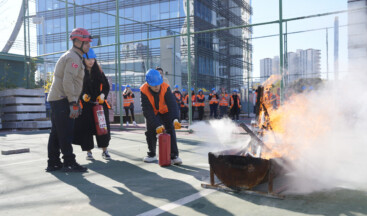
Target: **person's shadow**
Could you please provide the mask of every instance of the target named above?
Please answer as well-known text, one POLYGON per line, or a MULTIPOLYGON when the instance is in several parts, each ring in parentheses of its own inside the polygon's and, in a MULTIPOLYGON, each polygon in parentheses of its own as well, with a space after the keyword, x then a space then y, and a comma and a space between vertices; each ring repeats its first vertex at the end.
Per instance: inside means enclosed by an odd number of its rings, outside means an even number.
POLYGON ((121 194, 112 191, 104 187, 103 184, 101 185, 96 184, 88 180, 87 177, 80 173, 71 173, 53 172, 52 174, 57 178, 63 182, 68 184, 74 187, 84 194, 88 197, 90 201, 90 205, 98 209, 111 215, 135 215, 142 212, 138 209, 151 209, 155 207, 133 195, 130 191, 125 189, 121 187, 113 187, 119 190, 121 194), (139 208, 132 208, 128 205, 131 204, 136 207, 139 206, 139 208))
MULTIPOLYGON (((91 205, 111 215, 136 215, 158 208, 147 202, 159 199, 165 202, 161 205, 168 203, 173 202, 198 192, 193 186, 183 181, 170 178, 165 178, 154 172, 148 171, 128 162, 115 160, 112 160, 107 163, 96 161, 88 165, 88 169, 120 183, 126 186, 117 188, 122 194, 115 193, 104 187, 102 183, 98 185, 89 181, 86 177, 79 173, 73 173, 69 175, 58 172, 53 173, 55 177, 64 182, 75 187, 80 191, 89 197, 91 205)), ((216 215, 233 215, 224 209, 218 207, 209 201, 204 196, 199 199, 185 205, 196 211, 207 215, 210 212, 215 212, 216 215)), ((165 212, 165 215, 172 215, 172 214, 165 212)), ((190 171, 182 171, 184 173, 190 171)), ((173 166, 171 168, 176 170, 173 166)), ((155 164, 153 166, 159 166, 155 164)))

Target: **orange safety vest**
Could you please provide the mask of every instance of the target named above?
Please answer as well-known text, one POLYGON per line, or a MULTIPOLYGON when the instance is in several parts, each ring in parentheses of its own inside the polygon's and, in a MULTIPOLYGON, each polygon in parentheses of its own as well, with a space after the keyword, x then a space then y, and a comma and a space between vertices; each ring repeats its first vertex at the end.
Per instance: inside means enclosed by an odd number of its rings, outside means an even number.
POLYGON ((196 103, 196 95, 195 94, 191 96, 192 100, 191 98, 192 102, 192 106, 196 107, 197 106, 196 103))
MULTIPOLYGON (((205 103, 203 102, 198 102, 196 103, 198 107, 204 107, 205 105, 205 103)), ((201 100, 206 96, 198 94, 197 97, 197 98, 201 100)))
POLYGON ((183 107, 188 107, 188 94, 186 94, 183 98, 183 105, 182 102, 180 106, 183 107))
MULTIPOLYGON (((231 99, 231 104, 230 108, 232 108, 234 105, 234 100, 232 96, 233 96, 232 94, 231 99)), ((241 107, 239 97, 237 95, 237 104, 240 109, 241 107)))
POLYGON ((177 92, 174 93, 176 98, 179 100, 181 100, 181 94, 177 92))
POLYGON ((212 104, 218 104, 218 99, 215 94, 210 94, 210 96, 212 96, 211 100, 209 102, 210 106, 212 104))
POLYGON ((125 107, 130 107, 131 102, 133 104, 134 104, 134 100, 132 96, 128 95, 127 94, 127 98, 123 100, 124 106, 125 107))
POLYGON ((228 106, 228 94, 221 94, 220 97, 219 106, 228 106))
POLYGON ((154 97, 149 90, 149 87, 148 83, 144 83, 140 88, 141 92, 147 96, 153 108, 155 115, 159 114, 157 113, 163 114, 168 112, 168 108, 164 98, 165 95, 169 86, 167 83, 163 82, 160 87, 161 87, 159 95, 159 110, 157 110, 155 106, 155 102, 154 97))

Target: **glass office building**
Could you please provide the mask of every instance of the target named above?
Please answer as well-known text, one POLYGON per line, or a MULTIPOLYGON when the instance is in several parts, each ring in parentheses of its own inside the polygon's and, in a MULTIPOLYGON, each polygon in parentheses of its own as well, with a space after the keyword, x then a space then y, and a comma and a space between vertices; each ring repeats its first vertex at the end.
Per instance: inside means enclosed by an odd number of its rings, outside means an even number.
MULTIPOLYGON (((162 66, 171 85, 177 84, 183 87, 187 87, 187 58, 187 36, 167 37, 187 33, 186 13, 186 0, 125 0, 119 2, 119 17, 120 41, 121 85, 129 84, 138 88, 144 81, 145 70, 158 66, 162 66), (165 37, 167 38, 146 41, 146 39, 158 38, 165 37)), ((37 39, 39 55, 64 51, 72 46, 71 40, 67 45, 68 35, 74 27, 85 27, 95 38, 92 46, 103 45, 95 49, 98 60, 106 74, 111 77, 113 82, 118 82, 119 74, 117 70, 116 23, 116 1, 96 0, 78 0, 74 1, 56 0, 36 0, 37 16, 43 21, 37 25, 37 39), (64 5, 68 5, 67 10, 64 5)), ((249 70, 251 71, 251 55, 252 51, 251 40, 251 28, 243 28, 196 34, 192 34, 191 41, 191 80, 194 87, 207 89, 224 87, 229 89, 239 88, 243 86, 249 70)), ((249 23, 252 10, 247 0, 190 0, 190 18, 191 32, 195 32, 217 28, 245 25, 249 23)), ((52 72, 56 62, 61 54, 48 55, 45 59, 48 63, 39 66, 41 72, 52 72)))

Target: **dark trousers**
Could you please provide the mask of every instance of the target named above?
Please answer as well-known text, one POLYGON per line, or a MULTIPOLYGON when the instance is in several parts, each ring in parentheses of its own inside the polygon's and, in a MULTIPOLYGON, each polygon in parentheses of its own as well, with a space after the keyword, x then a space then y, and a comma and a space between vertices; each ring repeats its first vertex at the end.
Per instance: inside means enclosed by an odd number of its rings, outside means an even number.
POLYGON ((51 121, 52 125, 51 132, 49 137, 48 146, 48 164, 52 165, 56 164, 60 162, 60 149, 63 156, 64 164, 69 165, 75 163, 75 156, 73 153, 73 149, 71 144, 73 137, 74 120, 69 117, 70 112, 69 103, 67 99, 61 99, 63 100, 54 101, 50 102, 51 108, 51 121))
POLYGON ((210 104, 210 117, 213 117, 214 114, 214 118, 217 118, 217 112, 218 104, 210 104))
POLYGON ((188 111, 188 107, 183 107, 179 108, 181 109, 181 120, 186 120, 188 111))
POLYGON ((194 106, 192 106, 192 120, 194 120, 194 116, 196 115, 194 115, 196 107, 194 106))
POLYGON ((84 103, 82 115, 79 116, 75 121, 74 127, 73 144, 80 145, 83 151, 88 151, 93 149, 95 145, 94 144, 94 140, 93 136, 95 135, 97 143, 98 148, 104 148, 109 146, 110 139, 110 130, 109 111, 105 102, 102 106, 103 106, 108 133, 104 135, 97 135, 95 122, 94 121, 94 116, 93 109, 94 105, 90 103, 84 103))
POLYGON ((200 106, 199 108, 198 106, 198 110, 199 120, 203 120, 204 114, 204 106, 200 106))
MULTIPOLYGON (((181 104, 177 103, 177 107, 178 113, 179 118, 182 118, 181 117, 181 110, 180 105, 181 104)), ((180 119, 180 120, 181 120, 182 119, 180 119)))
POLYGON ((225 115, 227 114, 227 108, 229 107, 225 106, 219 106, 220 110, 220 116, 219 117, 221 118, 225 115))
MULTIPOLYGON (((170 134, 171 138, 171 158, 173 158, 179 155, 177 144, 176 135, 172 120, 169 115, 169 113, 164 113, 166 114, 158 114, 158 116, 157 116, 160 120, 160 122, 164 125, 166 132, 166 133, 170 134)), ((154 157, 156 154, 157 137, 156 128, 153 127, 149 125, 146 125, 147 129, 145 133, 149 152, 147 153, 149 157, 154 157)))
POLYGON ((131 119, 129 117, 129 110, 130 110, 133 122, 134 120, 135 122, 134 111, 134 107, 124 107, 126 115, 126 121, 129 122, 130 122, 131 119))
POLYGON ((233 120, 239 120, 240 109, 237 107, 233 107, 231 110, 232 121, 233 120))

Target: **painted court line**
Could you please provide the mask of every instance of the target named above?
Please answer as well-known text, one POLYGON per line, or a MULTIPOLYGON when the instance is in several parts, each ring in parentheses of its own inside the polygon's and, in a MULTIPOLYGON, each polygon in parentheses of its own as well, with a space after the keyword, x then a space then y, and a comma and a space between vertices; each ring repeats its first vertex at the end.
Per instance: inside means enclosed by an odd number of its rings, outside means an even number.
POLYGON ((171 210, 184 205, 188 203, 198 199, 202 197, 204 197, 216 191, 217 190, 209 189, 205 189, 201 191, 191 195, 185 197, 175 201, 162 206, 143 213, 136 216, 155 216, 171 210))

